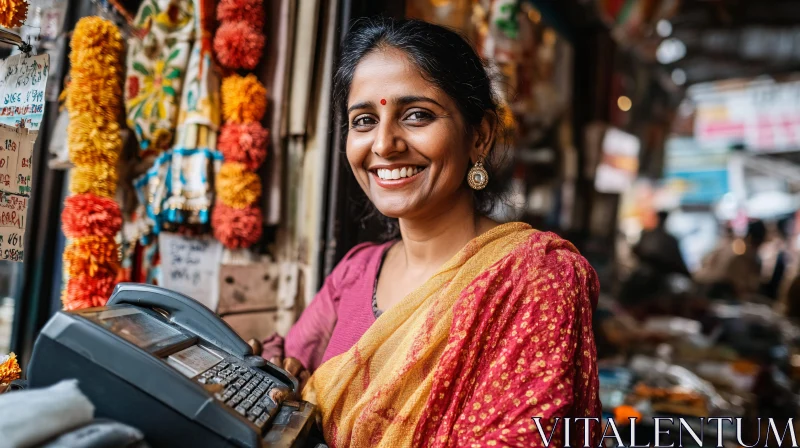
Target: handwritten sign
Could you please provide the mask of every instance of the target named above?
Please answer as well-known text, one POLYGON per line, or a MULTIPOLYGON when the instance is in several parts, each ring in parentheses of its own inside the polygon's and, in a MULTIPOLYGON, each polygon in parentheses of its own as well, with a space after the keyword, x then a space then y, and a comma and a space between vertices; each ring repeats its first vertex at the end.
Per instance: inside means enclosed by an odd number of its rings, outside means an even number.
POLYGON ((44 93, 49 70, 49 55, 28 57, 20 53, 0 62, 0 260, 23 261, 23 245, 28 205, 33 186, 32 171, 32 163, 33 149, 44 112, 44 93))
POLYGON ((193 238, 171 233, 161 232, 159 236, 159 246, 161 258, 161 275, 160 284, 164 287, 184 294, 200 302, 215 312, 219 301, 219 272, 222 254, 222 245, 211 237, 193 238))
POLYGON ((19 54, 10 57, 3 61, 0 75, 0 124, 16 127, 24 127, 38 132, 44 112, 46 82, 49 74, 49 55, 45 54, 31 57, 27 57, 23 54, 19 54))

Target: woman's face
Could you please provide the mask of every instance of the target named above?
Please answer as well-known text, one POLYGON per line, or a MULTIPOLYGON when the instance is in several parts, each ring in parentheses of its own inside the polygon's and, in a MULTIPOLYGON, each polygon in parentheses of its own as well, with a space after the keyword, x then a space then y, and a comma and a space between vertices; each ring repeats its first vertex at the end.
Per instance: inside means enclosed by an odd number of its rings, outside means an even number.
POLYGON ((420 72, 402 51, 391 48, 374 51, 364 57, 356 67, 347 104, 349 129, 346 147, 347 158, 360 185, 380 212, 389 217, 410 219, 430 216, 446 209, 465 192, 465 176, 472 157, 477 158, 478 150, 475 138, 465 131, 465 123, 455 103, 450 97, 424 78, 420 72))

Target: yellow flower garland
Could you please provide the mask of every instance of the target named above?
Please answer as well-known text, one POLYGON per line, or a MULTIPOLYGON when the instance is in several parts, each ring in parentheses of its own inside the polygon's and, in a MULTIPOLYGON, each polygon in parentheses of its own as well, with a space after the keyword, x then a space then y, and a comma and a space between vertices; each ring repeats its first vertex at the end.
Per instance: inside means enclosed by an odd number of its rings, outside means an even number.
POLYGON ((73 78, 68 88, 68 92, 66 104, 68 110, 71 118, 80 115, 89 114, 103 117, 107 120, 116 122, 121 110, 121 103, 117 100, 122 94, 122 86, 114 83, 114 81, 101 78, 89 78, 80 77, 73 78))
POLYGON ((90 193, 101 197, 114 198, 115 194, 118 177, 116 166, 101 162, 93 165, 82 166, 78 166, 73 169, 70 185, 70 192, 73 194, 79 194, 90 193))
POLYGON ((235 162, 226 162, 221 167, 216 177, 217 191, 220 199, 224 204, 237 209, 243 209, 256 203, 260 197, 262 187, 260 178, 258 174, 247 170, 246 165, 235 162))
MULTIPOLYGON (((79 63, 88 62, 89 57, 96 57, 98 62, 105 63, 109 66, 121 66, 121 56, 124 48, 122 36, 119 30, 113 23, 95 16, 82 18, 75 27, 71 41, 72 52, 69 57, 75 71, 76 66, 82 72, 86 66, 75 65, 79 63)), ((101 70, 94 73, 108 73, 101 70)))
POLYGON ((112 166, 116 166, 119 157, 122 144, 120 133, 120 127, 118 123, 105 121, 104 117, 87 114, 80 114, 69 121, 68 128, 68 157, 76 166, 89 166, 101 163, 112 166))
POLYGON ((243 123, 247 122, 260 121, 266 112, 267 102, 267 90, 252 73, 244 77, 237 75, 232 75, 223 79, 221 90, 222 94, 223 118, 229 122, 243 123))

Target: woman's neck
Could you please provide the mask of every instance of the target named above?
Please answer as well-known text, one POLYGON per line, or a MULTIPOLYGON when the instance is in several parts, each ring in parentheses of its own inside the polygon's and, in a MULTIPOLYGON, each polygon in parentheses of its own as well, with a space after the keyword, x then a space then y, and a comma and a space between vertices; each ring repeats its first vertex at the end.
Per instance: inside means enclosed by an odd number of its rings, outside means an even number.
POLYGON ((436 213, 417 219, 399 219, 402 241, 402 250, 405 254, 407 266, 413 270, 426 271, 435 270, 451 258, 471 240, 484 231, 487 226, 486 220, 475 213, 470 194, 466 192, 459 200, 451 202, 447 207, 443 207, 436 213))

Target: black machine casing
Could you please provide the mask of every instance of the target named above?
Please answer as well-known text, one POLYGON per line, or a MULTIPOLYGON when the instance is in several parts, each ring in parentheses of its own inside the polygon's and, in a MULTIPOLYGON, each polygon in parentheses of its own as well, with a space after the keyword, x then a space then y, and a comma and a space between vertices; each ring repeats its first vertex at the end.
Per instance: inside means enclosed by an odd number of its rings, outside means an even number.
POLYGON ((251 348, 223 321, 202 305, 190 298, 166 289, 140 284, 119 284, 105 307, 76 311, 61 311, 51 318, 38 337, 27 371, 28 385, 33 388, 45 387, 67 378, 78 378, 80 389, 96 406, 96 416, 126 423, 143 431, 149 444, 154 447, 302 447, 316 417, 314 405, 296 399, 298 381, 285 371, 253 354, 251 348))

